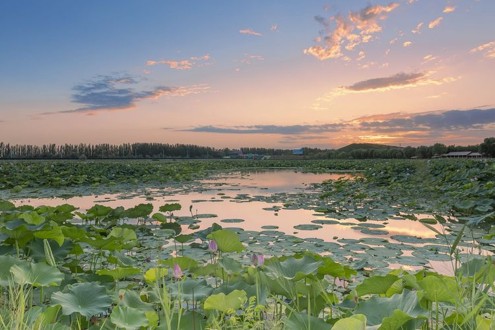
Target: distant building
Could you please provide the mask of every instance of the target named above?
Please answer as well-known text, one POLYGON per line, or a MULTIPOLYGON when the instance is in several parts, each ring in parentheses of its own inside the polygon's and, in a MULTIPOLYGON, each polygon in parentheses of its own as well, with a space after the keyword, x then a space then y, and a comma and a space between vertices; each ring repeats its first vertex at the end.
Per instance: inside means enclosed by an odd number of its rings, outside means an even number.
POLYGON ((459 152, 450 152, 441 156, 443 158, 481 158, 482 156, 483 155, 477 152, 467 151, 461 151, 459 152))
POLYGON ((304 155, 304 151, 303 148, 298 148, 300 149, 293 149, 292 152, 293 155, 304 155))

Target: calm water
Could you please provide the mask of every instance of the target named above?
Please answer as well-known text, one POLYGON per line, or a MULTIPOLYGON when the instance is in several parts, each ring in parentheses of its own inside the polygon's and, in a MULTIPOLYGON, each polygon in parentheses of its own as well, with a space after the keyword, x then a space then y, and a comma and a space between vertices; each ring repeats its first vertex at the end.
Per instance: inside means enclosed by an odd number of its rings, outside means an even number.
MULTIPOLYGON (((266 170, 264 171, 239 171, 213 176, 208 179, 192 183, 171 185, 152 189, 139 189, 125 193, 97 195, 78 196, 65 199, 59 198, 41 198, 19 199, 12 201, 17 205, 27 204, 35 206, 44 205, 54 206, 65 203, 71 204, 83 211, 97 203, 113 207, 121 206, 129 208, 141 203, 153 203, 155 213, 162 204, 176 202, 182 204, 182 210, 174 212, 174 216, 197 216, 201 219, 200 228, 206 228, 215 222, 225 227, 235 227, 255 231, 262 231, 266 229, 272 229, 305 239, 321 240, 325 242, 333 242, 343 246, 354 240, 361 240, 365 238, 380 238, 396 245, 404 243, 391 238, 396 235, 408 236, 430 240, 435 238, 435 233, 416 220, 392 219, 385 221, 367 221, 370 228, 379 228, 379 231, 367 232, 362 222, 352 219, 341 219, 331 224, 324 224, 316 230, 295 229, 299 225, 314 225, 313 220, 330 220, 325 214, 314 212, 315 202, 320 192, 318 187, 314 185, 327 180, 336 180, 342 177, 351 178, 350 174, 322 174, 304 173, 293 170, 266 170)), ((449 272, 448 263, 433 261, 427 265, 443 273, 449 272)), ((404 251, 397 252, 404 256, 412 256, 404 244, 404 251)), ((398 267, 402 265, 390 262, 389 267, 398 267)), ((353 251, 354 256, 367 251, 353 251)), ((191 231, 185 227, 183 232, 191 231)), ((387 248, 385 244, 380 248, 387 248)))

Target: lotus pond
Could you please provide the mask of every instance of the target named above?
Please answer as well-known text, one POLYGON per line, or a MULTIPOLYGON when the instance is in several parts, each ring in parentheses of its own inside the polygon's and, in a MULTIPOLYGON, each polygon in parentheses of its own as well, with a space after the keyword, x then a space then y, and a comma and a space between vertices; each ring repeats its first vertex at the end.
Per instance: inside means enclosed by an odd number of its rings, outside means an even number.
MULTIPOLYGON (((46 184, 9 181, 9 189, 2 192, 0 233, 0 285, 3 289, 0 314, 0 324, 7 328, 184 329, 249 329, 282 328, 286 329, 441 328, 474 328, 491 325, 494 313, 492 291, 495 269, 491 261, 495 195, 493 162, 452 162, 442 160, 435 162, 412 161, 350 162, 346 173, 343 162, 228 163, 202 162, 198 165, 170 163, 174 168, 199 167, 197 172, 162 182, 129 182, 140 177, 88 185, 84 182, 56 187, 46 184)), ((55 177, 72 180, 62 162, 57 162, 42 180, 49 182, 55 177)), ((125 168, 141 174, 146 166, 157 166, 156 162, 133 162, 125 168)), ((20 166, 28 174, 40 164, 20 166)))

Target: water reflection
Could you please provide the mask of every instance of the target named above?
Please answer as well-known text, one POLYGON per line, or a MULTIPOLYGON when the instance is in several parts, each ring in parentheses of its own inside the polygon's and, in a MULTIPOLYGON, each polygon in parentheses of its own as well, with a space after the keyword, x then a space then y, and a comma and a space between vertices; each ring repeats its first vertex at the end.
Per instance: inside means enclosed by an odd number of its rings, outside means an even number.
MULTIPOLYGON (((173 212, 175 217, 200 216, 199 229, 207 228, 216 222, 225 227, 235 227, 253 231, 263 231, 267 226, 289 235, 293 235, 308 241, 317 240, 336 244, 346 249, 346 258, 359 258, 368 254, 373 255, 373 251, 383 253, 383 249, 389 249, 388 242, 395 246, 397 253, 392 257, 414 258, 406 250, 429 243, 435 242, 435 233, 418 221, 390 219, 386 221, 375 221, 371 220, 364 222, 353 219, 333 219, 322 213, 314 212, 319 193, 318 187, 313 185, 328 180, 352 177, 348 174, 323 174, 303 173, 292 170, 272 170, 268 171, 242 171, 216 175, 208 179, 186 184, 178 184, 150 189, 143 189, 117 194, 78 196, 65 199, 59 198, 42 198, 20 199, 13 201, 16 205, 28 204, 34 206, 46 205, 51 206, 69 203, 83 211, 89 209, 95 204, 103 204, 107 206, 130 208, 142 203, 153 203, 155 213, 165 203, 181 203, 182 210, 173 212), (305 230, 294 226, 319 224, 320 228, 316 230, 305 230), (240 219, 245 221, 231 223, 227 219, 240 219), (375 243, 372 238, 383 239, 383 243, 375 243), (374 244, 368 250, 364 242, 370 242, 374 244), (217 217, 200 217, 204 214, 213 214, 217 217), (355 242, 351 240, 362 240, 363 242, 355 242)), ((435 261, 430 264, 445 274, 448 263, 435 261)), ((390 261, 388 267, 405 265, 390 261)), ((193 231, 184 226, 184 234, 193 231)), ((377 255, 377 259, 384 258, 377 255)))

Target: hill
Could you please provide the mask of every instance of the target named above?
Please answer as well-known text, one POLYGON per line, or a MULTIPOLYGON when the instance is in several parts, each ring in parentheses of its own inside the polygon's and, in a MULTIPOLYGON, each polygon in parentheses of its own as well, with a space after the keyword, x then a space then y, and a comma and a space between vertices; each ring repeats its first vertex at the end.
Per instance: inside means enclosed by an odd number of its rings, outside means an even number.
POLYGON ((393 149, 401 149, 401 147, 385 145, 381 144, 367 143, 352 143, 337 150, 339 151, 352 152, 350 151, 357 150, 368 150, 372 149, 374 150, 378 149, 382 150, 393 149))

